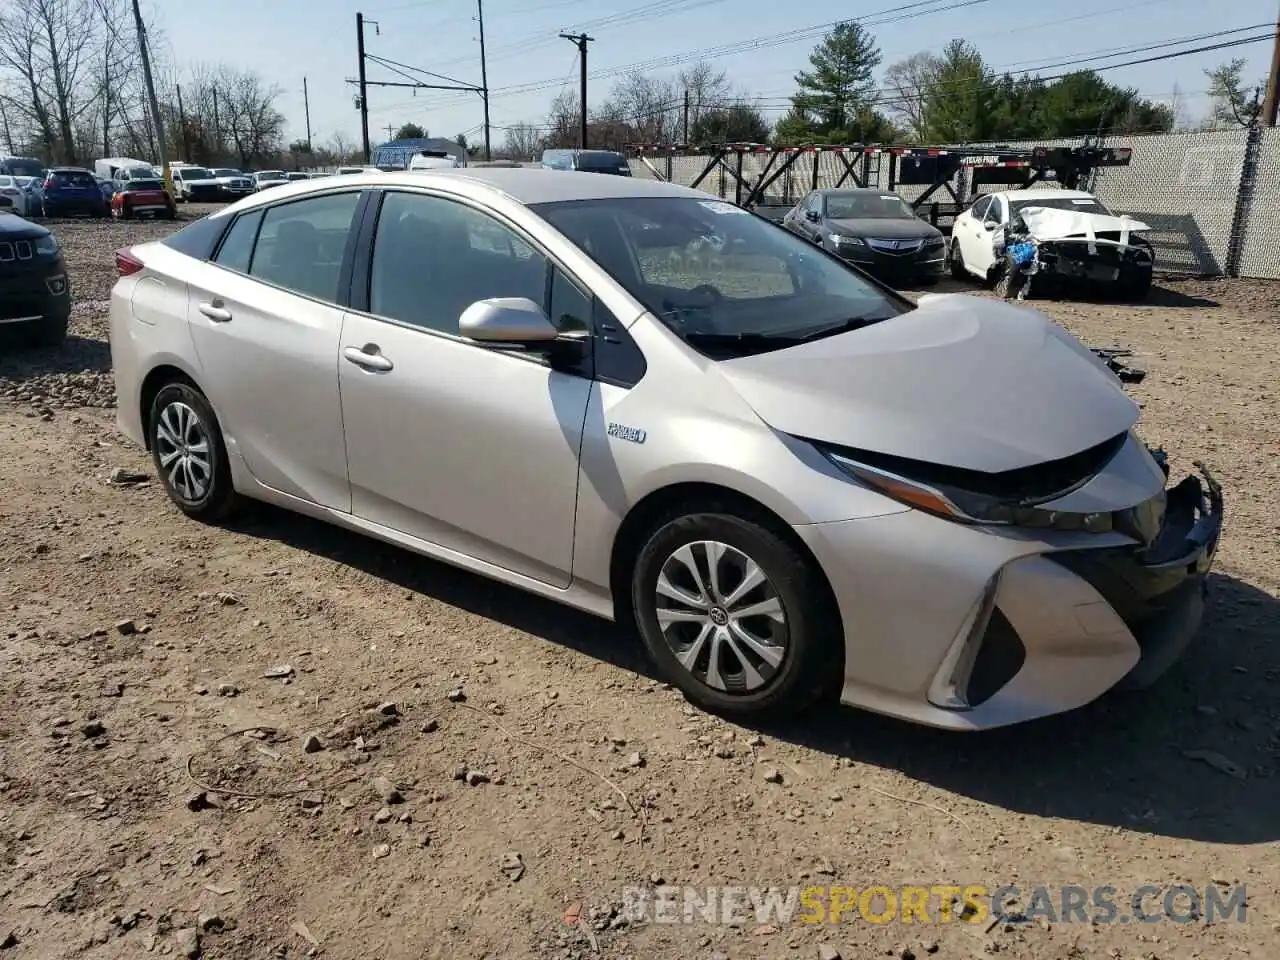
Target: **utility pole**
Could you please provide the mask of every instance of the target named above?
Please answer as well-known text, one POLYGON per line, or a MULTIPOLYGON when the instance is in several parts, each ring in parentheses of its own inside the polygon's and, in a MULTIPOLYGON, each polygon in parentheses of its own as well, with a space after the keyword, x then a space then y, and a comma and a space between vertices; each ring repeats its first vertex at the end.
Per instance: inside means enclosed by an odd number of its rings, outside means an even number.
POLYGON ((1280 16, 1278 16, 1275 35, 1273 43, 1273 51, 1261 119, 1262 125, 1266 127, 1275 127, 1277 120, 1278 105, 1280 107, 1280 16))
POLYGON ((189 150, 187 132, 187 127, 182 98, 181 85, 176 83, 176 94, 179 118, 181 147, 184 160, 189 160, 189 150))
POLYGON ((481 92, 483 103, 484 144, 486 162, 491 160, 491 145, 489 99, 489 91, 487 81, 487 66, 486 59, 483 8, 483 0, 477 0, 477 16, 479 27, 479 38, 481 65, 481 92))
POLYGON ((306 128, 306 140, 309 152, 312 148, 312 133, 309 109, 309 95, 307 78, 304 74, 303 82, 304 102, 304 109, 306 128))
POLYGON ((690 92, 686 87, 683 97, 683 129, 682 142, 687 146, 689 142, 690 100, 690 92))
POLYGON ((4 101, 0 99, 0 119, 3 123, 3 130, 8 151, 11 155, 15 152, 9 120, 4 105, 4 101))
POLYGON ((395 129, 394 125, 389 124, 384 128, 387 130, 388 140, 390 141, 394 135, 395 129))
POLYGON ((163 169, 168 167, 166 156, 167 148, 162 115, 155 89, 145 25, 140 8, 140 0, 132 0, 132 8, 139 45, 145 85, 154 130, 158 146, 159 161, 163 169))
POLYGON ((359 62, 358 69, 359 84, 358 101, 361 116, 361 122, 363 161, 367 164, 370 160, 371 153, 368 120, 366 65, 365 38, 364 29, 365 22, 363 14, 358 12, 356 16, 357 41, 359 62))
POLYGON ((569 40, 577 46, 579 52, 580 68, 580 102, 581 106, 580 129, 580 149, 587 149, 588 143, 587 70, 588 43, 595 41, 586 34, 560 34, 561 38, 569 40))

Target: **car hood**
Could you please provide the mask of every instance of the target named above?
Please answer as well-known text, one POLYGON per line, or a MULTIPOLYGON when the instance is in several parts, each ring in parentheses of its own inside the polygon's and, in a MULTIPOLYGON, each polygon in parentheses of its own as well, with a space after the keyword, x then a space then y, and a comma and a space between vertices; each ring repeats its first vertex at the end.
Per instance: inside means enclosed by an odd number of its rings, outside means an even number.
POLYGON ((1018 212, 1031 235, 1037 240, 1050 241, 1082 236, 1091 238, 1102 232, 1119 232, 1124 239, 1132 234, 1153 229, 1149 225, 1127 216, 1115 216, 1046 207, 1027 206, 1018 212))
POLYGON ((830 219, 825 222, 832 230, 845 235, 891 239, 928 239, 942 234, 929 224, 917 218, 876 218, 874 219, 830 219))
POLYGON ((50 235, 50 231, 41 225, 31 222, 15 214, 9 213, 0 217, 0 238, 8 240, 29 239, 38 239, 50 235))
POLYGON ((717 365, 729 382, 765 422, 781 432, 835 445, 985 472, 1001 472, 1073 455, 1120 434, 1137 422, 1138 408, 1117 379, 1085 346, 1038 311, 972 296, 951 294, 922 296, 916 310, 868 327, 785 349, 724 361, 717 365))

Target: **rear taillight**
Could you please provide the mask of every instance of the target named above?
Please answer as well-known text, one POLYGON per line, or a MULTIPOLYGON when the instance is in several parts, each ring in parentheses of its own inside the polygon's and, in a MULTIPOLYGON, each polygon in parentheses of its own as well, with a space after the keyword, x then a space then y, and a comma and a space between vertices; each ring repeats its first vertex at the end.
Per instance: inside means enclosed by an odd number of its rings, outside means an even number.
POLYGON ((134 256, 129 249, 123 248, 115 251, 115 258, 120 277, 127 277, 141 271, 144 267, 144 263, 134 256))

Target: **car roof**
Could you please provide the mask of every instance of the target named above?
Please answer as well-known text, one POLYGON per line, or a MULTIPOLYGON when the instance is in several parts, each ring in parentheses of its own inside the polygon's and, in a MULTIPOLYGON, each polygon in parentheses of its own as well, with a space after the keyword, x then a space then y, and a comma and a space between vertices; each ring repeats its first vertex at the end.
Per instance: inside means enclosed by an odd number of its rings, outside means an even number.
MULTIPOLYGON (((348 176, 336 183, 345 186, 357 184, 390 187, 419 187, 429 184, 464 186, 457 181, 504 195, 524 205, 554 202, 640 197, 679 197, 712 200, 716 198, 700 191, 660 181, 589 173, 553 171, 533 168, 466 168, 408 171, 389 173, 380 171, 348 176)), ((280 198, 288 196, 298 197, 334 189, 335 181, 326 179, 313 182, 298 181, 294 186, 278 188, 283 191, 259 195, 238 209, 275 202, 280 198)))

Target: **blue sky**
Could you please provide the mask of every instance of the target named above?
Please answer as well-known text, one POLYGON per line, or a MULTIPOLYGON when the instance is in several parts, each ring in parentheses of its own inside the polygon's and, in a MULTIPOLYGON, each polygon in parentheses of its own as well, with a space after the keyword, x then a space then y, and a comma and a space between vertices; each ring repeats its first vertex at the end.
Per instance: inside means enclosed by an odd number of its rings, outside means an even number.
MULTIPOLYGON (((543 120, 549 100, 567 84, 576 91, 576 49, 557 34, 585 25, 596 41, 590 45, 589 65, 592 72, 762 38, 762 45, 712 59, 743 94, 758 97, 774 119, 818 36, 806 35, 781 43, 782 36, 839 19, 886 20, 900 7, 925 14, 871 27, 888 63, 921 50, 939 50, 950 38, 963 37, 978 45, 991 66, 1021 71, 1066 60, 1258 24, 1269 26, 1221 39, 1266 33, 1275 21, 1275 0, 1235 0, 1210 19, 1203 0, 1088 0, 1073 4, 1027 3, 1022 0, 970 0, 962 9, 944 9, 963 0, 931 0, 935 6, 884 0, 789 5, 771 0, 609 0, 596 6, 580 0, 486 0, 485 13, 494 144, 501 144, 504 124, 543 120), (595 25, 591 22, 630 12, 629 22, 595 25), (542 89, 508 90, 541 82, 542 89)), ((358 9, 379 26, 368 30, 368 52, 473 84, 481 82, 474 0, 308 0, 221 0, 213 17, 207 4, 162 4, 150 16, 166 37, 177 64, 225 62, 258 73, 284 90, 278 105, 288 118, 290 138, 304 134, 303 75, 309 84, 313 135, 320 143, 336 131, 358 138, 359 119, 346 78, 356 76, 355 15, 358 9)), ((1177 86, 1194 120, 1207 110, 1205 69, 1236 56, 1249 59, 1248 79, 1265 75, 1271 45, 1259 43, 1104 72, 1110 81, 1136 87, 1151 98, 1167 100, 1177 86)), ((369 95, 371 140, 386 139, 386 127, 414 121, 438 136, 467 132, 474 143, 483 117, 477 94, 374 88, 369 95)), ((1090 66, 1160 54, 1171 47, 1094 61, 1090 66)), ((604 98, 611 80, 592 80, 591 102, 604 98)), ((371 65, 369 79, 401 80, 387 69, 371 65)), ((675 74, 679 66, 652 72, 675 74)))

